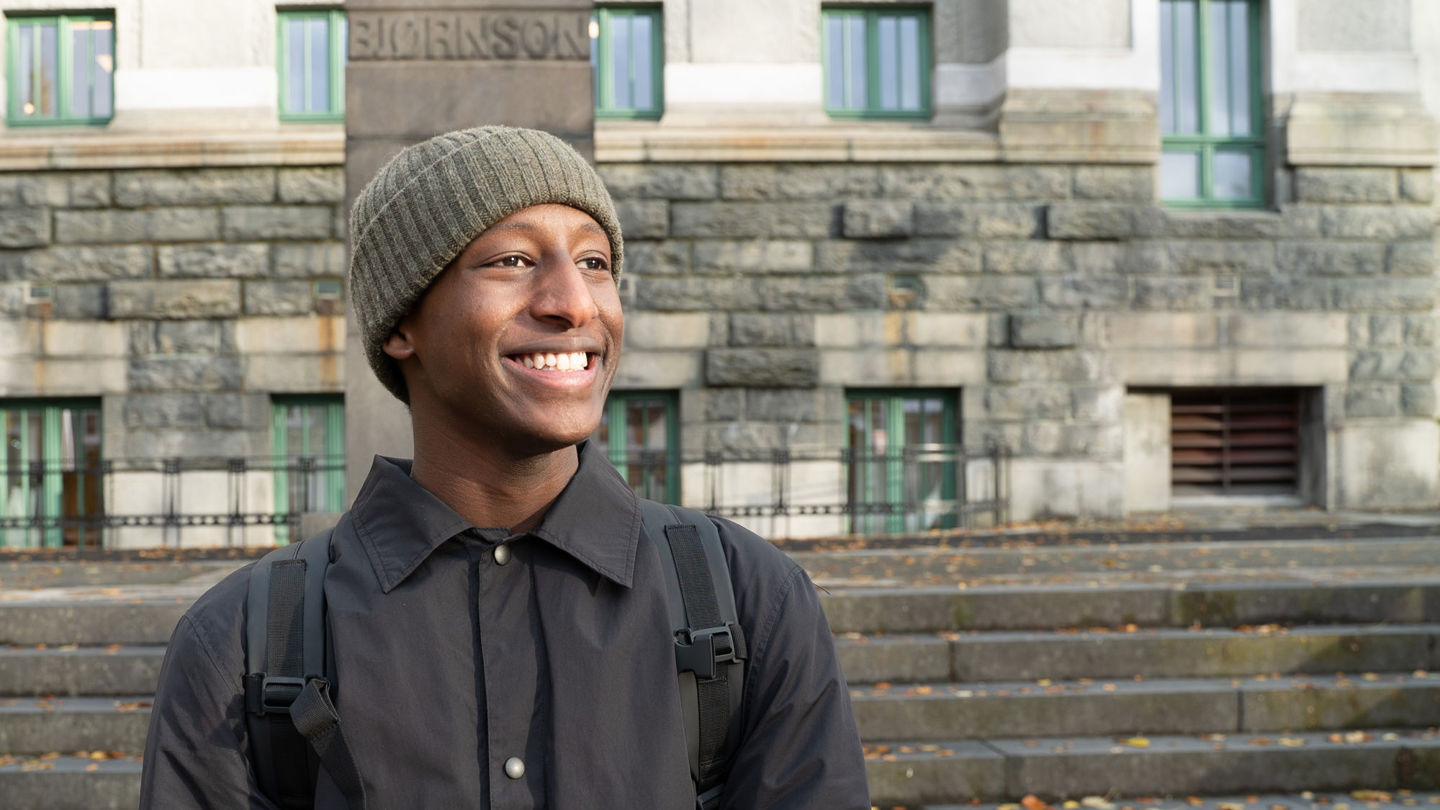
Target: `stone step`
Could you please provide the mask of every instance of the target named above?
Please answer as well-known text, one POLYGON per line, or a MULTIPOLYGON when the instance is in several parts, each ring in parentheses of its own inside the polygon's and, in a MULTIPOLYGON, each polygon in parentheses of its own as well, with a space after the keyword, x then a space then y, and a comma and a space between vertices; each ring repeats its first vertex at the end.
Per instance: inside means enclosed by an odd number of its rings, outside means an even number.
POLYGON ((141 764, 137 756, 97 759, 90 756, 10 757, 0 754, 0 795, 7 810, 132 810, 139 805, 141 764))
POLYGON ((899 742, 867 746, 867 771, 873 803, 881 806, 961 803, 973 799, 993 801, 1033 794, 1047 800, 1090 796, 1176 796, 1245 793, 1350 790, 1359 785, 1379 789, 1440 790, 1440 740, 1434 730, 1373 730, 1348 732, 1257 735, 1011 738, 984 741, 899 742))
POLYGON ((110 698, 83 697, 69 698, 0 698, 0 752, 12 754, 38 754, 54 751, 92 750, 138 752, 143 750, 149 721, 152 696, 129 696, 110 698))
MULTIPOLYGON (((1130 798, 1091 796, 1068 800, 1054 805, 1036 805, 1036 810, 1401 810, 1405 808, 1440 808, 1440 793, 1402 789, 1383 790, 1370 788, 1363 788, 1340 792, 1265 793, 1241 795, 1191 796, 1167 798, 1144 797, 1130 798)), ((1002 803, 975 803, 897 807, 883 807, 878 810, 1026 810, 1018 801, 1002 803)))
POLYGON ((1023 539, 997 544, 993 540, 964 547, 964 538, 954 538, 951 546, 932 545, 901 548, 842 548, 820 551, 789 550, 790 555, 818 581, 842 583, 942 584, 966 579, 1007 576, 1080 578, 1094 573, 1108 577, 1181 571, 1194 576, 1212 572, 1240 578, 1249 570, 1286 570, 1389 571, 1426 570, 1434 572, 1440 565, 1436 555, 1440 537, 1424 537, 1345 539, 1330 537, 1298 540, 1228 540, 1216 542, 1144 542, 1084 545, 1075 543, 1038 544, 1023 539))
POLYGON ((1268 674, 1403 672, 1440 669, 1440 624, 1416 624, 1391 626, 1350 626, 1322 625, 1291 628, 1213 629, 1137 629, 1133 631, 1013 632, 872 635, 843 634, 836 639, 838 657, 850 683, 981 681, 1099 678, 1217 677, 1268 674))
POLYGON ((1229 627, 1275 623, 1319 624, 1338 623, 1403 623, 1440 622, 1440 579, 1418 582, 1355 582, 1271 581, 1174 586, 1124 583, 1104 587, 1081 585, 986 586, 957 590, 956 586, 917 588, 861 588, 836 590, 821 597, 828 618, 835 632, 898 632, 1012 630, 1045 630, 1062 627, 1119 626, 1134 624, 1143 627, 1229 627))
POLYGON ((153 694, 166 648, 159 646, 87 646, 65 645, 60 647, 0 647, 0 696, 10 697, 35 696, 123 696, 153 694))
POLYGON ((0 644, 10 645, 61 644, 165 644, 180 617, 193 601, 189 598, 172 598, 161 601, 133 601, 117 599, 0 602, 0 644))
POLYGON ((863 739, 873 742, 898 739, 927 741, 1035 736, 1039 737, 1111 735, 1228 733, 1349 729, 1355 727, 1440 727, 1440 673, 1374 673, 1367 677, 1308 676, 1244 678, 1034 682, 940 683, 851 688, 851 699, 863 739))

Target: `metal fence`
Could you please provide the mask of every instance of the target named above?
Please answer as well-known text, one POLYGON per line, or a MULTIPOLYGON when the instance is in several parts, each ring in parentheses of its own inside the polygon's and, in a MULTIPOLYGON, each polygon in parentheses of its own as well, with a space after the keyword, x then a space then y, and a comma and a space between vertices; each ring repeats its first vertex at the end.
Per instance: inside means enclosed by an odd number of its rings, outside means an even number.
MULTIPOLYGON (((796 448, 746 452, 708 452, 686 455, 656 451, 611 451, 611 460, 638 493, 732 518, 769 537, 891 534, 1001 524, 1007 520, 1006 457, 1001 449, 972 454, 955 445, 920 445, 882 454, 836 449, 796 448)), ((108 459, 91 468, 38 463, 0 473, 0 546, 149 547, 266 545, 298 538, 303 514, 339 511, 343 508, 343 457, 108 459)))

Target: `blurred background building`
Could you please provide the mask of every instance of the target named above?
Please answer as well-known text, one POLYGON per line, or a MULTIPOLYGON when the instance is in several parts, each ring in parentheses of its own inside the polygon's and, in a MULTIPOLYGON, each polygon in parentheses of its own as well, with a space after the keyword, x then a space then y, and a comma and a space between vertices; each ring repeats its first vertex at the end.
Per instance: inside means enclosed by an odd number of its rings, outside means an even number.
MULTIPOLYGON (((360 481, 346 481, 346 388, 372 383, 345 379, 346 60, 403 52, 414 61, 514 59, 517 93, 546 93, 530 60, 588 58, 594 67, 592 153, 620 208, 626 236, 626 354, 597 440, 646 495, 719 510, 775 536, 913 531, 984 521, 1127 514, 1211 503, 1420 510, 1440 505, 1440 433, 1436 420, 1435 169, 1440 105, 1440 4, 1419 0, 949 0, 829 4, 810 0, 675 0, 597 4, 585 37, 486 5, 405 17, 378 3, 140 0, 4 0, 4 121, 0 123, 0 323, 0 545, 229 545, 292 540, 304 514, 334 515, 360 481)), ((474 109, 473 123, 506 123, 495 109, 474 109)))

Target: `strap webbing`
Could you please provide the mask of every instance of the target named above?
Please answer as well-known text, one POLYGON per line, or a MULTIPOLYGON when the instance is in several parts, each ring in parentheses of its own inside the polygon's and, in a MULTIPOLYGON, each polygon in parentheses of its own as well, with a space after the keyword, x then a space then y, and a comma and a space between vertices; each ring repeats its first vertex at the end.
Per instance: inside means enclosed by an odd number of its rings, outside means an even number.
POLYGON ((310 678, 291 707, 289 714, 296 728, 319 757, 327 772, 349 802, 351 808, 364 808, 366 804, 364 786, 339 722, 338 714, 329 695, 327 682, 322 678, 310 678))
MULTIPOLYGON (((670 525, 664 529, 674 561, 687 617, 692 630, 723 627, 725 623, 720 614, 708 561, 696 525, 670 525)), ((707 792, 717 780, 717 765, 723 765, 722 753, 729 724, 729 686, 727 673, 720 668, 711 679, 696 678, 699 715, 699 740, 697 786, 699 792, 707 792)))
POLYGON ((364 785, 345 739, 324 674, 326 639, 324 620, 324 576, 330 560, 330 530, 303 541, 268 553, 252 571, 247 612, 247 674, 244 680, 252 760, 260 790, 284 810, 308 810, 313 807, 315 784, 312 751, 354 810, 365 809, 364 785))

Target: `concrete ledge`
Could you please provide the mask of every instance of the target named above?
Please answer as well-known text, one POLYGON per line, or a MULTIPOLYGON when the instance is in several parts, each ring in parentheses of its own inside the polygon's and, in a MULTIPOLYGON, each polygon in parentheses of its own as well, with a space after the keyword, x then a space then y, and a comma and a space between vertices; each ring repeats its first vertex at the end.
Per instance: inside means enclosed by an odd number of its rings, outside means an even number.
POLYGON ((283 165, 340 165, 344 163, 345 143, 343 126, 315 127, 308 125, 295 131, 283 130, 261 133, 208 133, 189 135, 127 134, 102 131, 67 134, 47 133, 45 137, 13 136, 0 140, 0 170, 107 169, 169 167, 248 166, 283 165))

